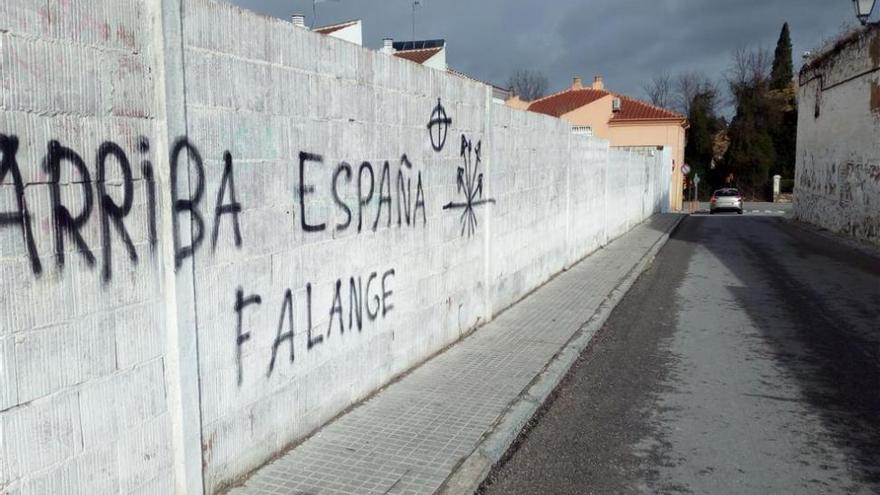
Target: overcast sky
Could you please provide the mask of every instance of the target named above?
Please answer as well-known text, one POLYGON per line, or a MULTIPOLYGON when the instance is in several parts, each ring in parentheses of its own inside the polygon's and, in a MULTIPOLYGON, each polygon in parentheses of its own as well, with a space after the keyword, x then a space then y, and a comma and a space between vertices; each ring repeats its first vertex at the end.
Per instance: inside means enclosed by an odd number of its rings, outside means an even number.
MULTIPOLYGON (((581 75, 586 83, 596 74, 603 74, 608 89, 638 97, 645 97, 640 85, 659 72, 698 71, 720 80, 730 61, 731 53, 739 47, 760 46, 773 50, 783 22, 789 21, 792 32, 796 70, 803 51, 816 47, 820 41, 840 31, 845 24, 855 22, 851 0, 421 0, 416 12, 416 39, 443 38, 447 40, 447 59, 449 66, 483 80, 505 86, 512 70, 519 68, 537 69, 549 78, 551 93, 570 85, 572 76, 581 75)), ((385 36, 408 41, 412 36, 412 0, 320 0, 317 4, 318 26, 353 19, 363 19, 365 46, 378 48, 385 36)), ((313 23, 313 0, 230 0, 235 4, 265 14, 288 19, 293 12, 306 14, 307 26, 313 23)))

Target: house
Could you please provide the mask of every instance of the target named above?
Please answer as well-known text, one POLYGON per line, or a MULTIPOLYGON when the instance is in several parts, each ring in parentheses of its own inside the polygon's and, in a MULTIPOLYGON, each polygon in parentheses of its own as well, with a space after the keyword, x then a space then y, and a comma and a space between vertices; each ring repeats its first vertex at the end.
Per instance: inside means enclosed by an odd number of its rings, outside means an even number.
MULTIPOLYGON (((359 46, 363 46, 362 31, 362 21, 357 19, 320 27, 311 28, 312 31, 321 34, 344 40, 359 46)), ((298 14, 292 16, 292 23, 299 27, 305 28, 305 16, 298 14)))
POLYGON ((446 42, 442 39, 413 41, 400 41, 396 42, 389 38, 384 38, 382 52, 432 68, 447 71, 446 54, 446 42))
POLYGON ((608 140, 612 147, 650 152, 660 147, 671 147, 673 161, 672 208, 681 209, 683 181, 681 170, 683 164, 686 141, 687 118, 681 114, 626 96, 606 90, 601 76, 596 76, 591 86, 584 86, 580 78, 575 76, 572 86, 563 91, 527 103, 514 97, 506 102, 509 106, 560 118, 572 125, 572 133, 599 137, 608 140))
POLYGON ((453 75, 490 86, 493 91, 493 102, 503 105, 510 97, 510 90, 478 79, 456 70, 448 67, 446 56, 446 43, 444 39, 411 41, 394 41, 390 38, 384 38, 382 52, 416 63, 439 70, 443 70, 453 75))

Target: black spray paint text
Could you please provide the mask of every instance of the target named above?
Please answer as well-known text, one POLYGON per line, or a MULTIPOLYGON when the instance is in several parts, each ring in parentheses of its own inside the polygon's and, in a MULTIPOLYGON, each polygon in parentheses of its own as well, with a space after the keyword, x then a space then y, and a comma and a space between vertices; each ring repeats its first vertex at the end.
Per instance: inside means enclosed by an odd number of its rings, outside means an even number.
MULTIPOLYGON (((126 218, 131 214, 136 192, 145 194, 150 252, 155 252, 158 240, 157 205, 160 196, 157 190, 156 171, 150 159, 150 141, 142 136, 138 141, 136 153, 138 157, 134 165, 122 147, 109 140, 97 147, 94 178, 81 154, 56 140, 50 141, 41 164, 43 172, 48 174, 55 264, 62 273, 71 250, 65 248, 65 243, 72 243, 89 268, 100 263, 83 233, 89 221, 100 221, 101 275, 105 283, 112 279, 112 237, 117 236, 123 244, 123 254, 136 266, 143 254, 138 253, 126 223, 138 221, 126 218), (64 186, 79 189, 78 209, 66 203, 72 196, 61 192, 61 176, 71 176, 70 183, 64 186), (143 181, 134 181, 134 166, 139 166, 143 181), (117 170, 119 179, 105 180, 109 170, 117 170)), ((335 166, 330 183, 318 188, 310 179, 316 167, 325 166, 323 156, 301 151, 298 162, 298 181, 291 193, 292 206, 299 220, 294 227, 310 233, 328 230, 376 230, 381 227, 425 225, 427 220, 422 176, 405 154, 393 165, 388 161, 375 165, 365 160, 356 166, 343 161, 335 166), (316 194, 331 194, 343 220, 330 227, 325 219, 308 217, 308 206, 316 194), (356 198, 345 202, 345 196, 356 198)), ((205 187, 206 173, 202 152, 186 138, 179 138, 173 144, 170 155, 170 188, 175 264, 177 269, 200 249, 206 238, 206 217, 212 216, 210 244, 212 251, 216 249, 221 228, 232 229, 234 245, 240 248, 243 242, 240 216, 243 207, 236 193, 234 159, 229 151, 222 152, 221 179, 214 201, 213 210, 208 210, 205 187), (189 236, 183 239, 181 219, 190 218, 189 236)), ((33 273, 38 276, 44 271, 32 225, 35 221, 28 206, 21 166, 18 162, 19 140, 17 136, 0 133, 0 184, 12 185, 12 211, 0 211, 0 232, 16 229, 20 231, 33 273)))
MULTIPOLYGON (((309 352, 329 341, 335 332, 342 336, 347 332, 362 332, 366 323, 385 319, 394 308, 392 300, 393 292, 391 286, 396 273, 393 268, 381 273, 373 272, 366 276, 357 276, 336 280, 332 298, 328 303, 329 310, 323 314, 328 316, 326 330, 313 327, 313 288, 311 282, 305 285, 305 308, 296 308, 291 288, 286 290, 282 298, 277 327, 272 346, 272 353, 266 372, 267 377, 271 376, 280 359, 287 359, 290 364, 296 361, 296 348, 295 339, 304 332, 297 332, 294 324, 297 311, 305 311, 306 321, 304 348, 309 352)), ((243 382, 244 370, 242 360, 243 347, 251 340, 254 329, 247 328, 244 322, 246 313, 262 310, 263 297, 258 294, 247 294, 240 286, 236 291, 233 309, 236 317, 235 335, 237 378, 239 387, 243 382)))

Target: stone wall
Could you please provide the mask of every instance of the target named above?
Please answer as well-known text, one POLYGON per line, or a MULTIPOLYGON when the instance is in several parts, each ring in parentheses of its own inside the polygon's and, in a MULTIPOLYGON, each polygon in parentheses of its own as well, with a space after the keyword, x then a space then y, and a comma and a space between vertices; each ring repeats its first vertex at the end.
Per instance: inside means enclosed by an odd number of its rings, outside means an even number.
POLYGON ((345 409, 487 320, 559 272, 668 204, 670 153, 653 156, 610 150, 605 142, 571 134, 562 121, 493 104, 492 88, 210 0, 91 0, 86 2, 9 0, 0 7, 0 209, 0 492, 53 494, 71 486, 85 492, 195 493, 216 491, 304 437, 345 409))
POLYGON ((802 70, 800 78, 796 179, 794 193, 794 211, 798 219, 869 242, 880 244, 880 121, 880 29, 871 27, 848 38, 815 59, 802 70))

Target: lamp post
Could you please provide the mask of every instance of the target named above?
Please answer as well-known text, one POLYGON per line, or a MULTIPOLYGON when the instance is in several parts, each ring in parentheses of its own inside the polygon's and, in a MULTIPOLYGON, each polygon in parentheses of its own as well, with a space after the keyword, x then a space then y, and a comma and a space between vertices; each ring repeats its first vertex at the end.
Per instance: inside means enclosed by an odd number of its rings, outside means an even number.
POLYGON ((857 19, 858 18, 862 25, 866 25, 871 14, 873 10, 876 0, 852 0, 855 10, 857 19))

